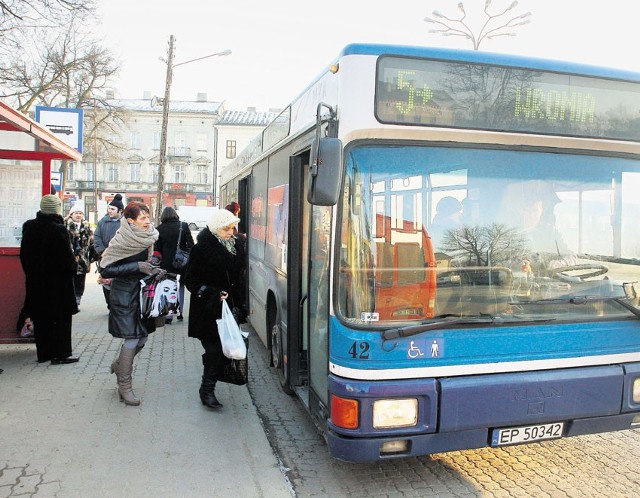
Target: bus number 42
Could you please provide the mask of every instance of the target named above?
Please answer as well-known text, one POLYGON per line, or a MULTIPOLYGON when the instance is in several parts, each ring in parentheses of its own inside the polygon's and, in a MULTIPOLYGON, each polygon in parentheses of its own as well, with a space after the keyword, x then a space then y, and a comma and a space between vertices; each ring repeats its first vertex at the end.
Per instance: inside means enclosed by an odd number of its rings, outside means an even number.
POLYGON ((353 343, 348 352, 353 358, 364 359, 369 359, 369 353, 368 353, 370 346, 367 342, 363 341, 358 344, 357 341, 353 343))

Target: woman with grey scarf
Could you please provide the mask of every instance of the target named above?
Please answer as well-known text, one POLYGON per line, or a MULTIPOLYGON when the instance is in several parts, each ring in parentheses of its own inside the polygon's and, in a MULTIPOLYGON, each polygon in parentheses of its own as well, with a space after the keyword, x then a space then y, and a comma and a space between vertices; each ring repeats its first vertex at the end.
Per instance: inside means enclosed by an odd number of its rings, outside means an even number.
POLYGON ((134 357, 144 346, 150 333, 155 331, 154 318, 142 319, 140 309, 140 280, 146 275, 153 275, 164 272, 159 268, 153 266, 150 262, 153 246, 158 237, 158 232, 151 223, 149 207, 140 202, 132 201, 126 207, 120 221, 121 225, 99 261, 99 270, 102 277, 111 279, 111 289, 109 297, 109 333, 114 337, 125 339, 118 357, 111 365, 111 372, 116 374, 119 397, 126 405, 139 405, 140 401, 132 391, 132 374, 134 357))

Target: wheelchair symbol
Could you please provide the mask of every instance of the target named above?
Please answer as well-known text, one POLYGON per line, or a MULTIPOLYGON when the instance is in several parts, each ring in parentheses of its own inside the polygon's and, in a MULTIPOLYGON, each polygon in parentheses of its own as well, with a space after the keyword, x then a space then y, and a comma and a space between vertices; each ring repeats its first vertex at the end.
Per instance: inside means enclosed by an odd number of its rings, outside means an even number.
POLYGON ((410 347, 408 351, 408 356, 411 358, 416 358, 420 356, 423 356, 424 354, 420 349, 419 347, 415 346, 414 340, 410 342, 410 347))

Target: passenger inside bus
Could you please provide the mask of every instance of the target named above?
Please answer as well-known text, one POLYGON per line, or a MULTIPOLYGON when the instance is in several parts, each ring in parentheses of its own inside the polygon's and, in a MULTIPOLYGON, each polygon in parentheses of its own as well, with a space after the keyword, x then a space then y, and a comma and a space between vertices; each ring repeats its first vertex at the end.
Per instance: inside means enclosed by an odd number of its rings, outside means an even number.
POLYGON ((446 196, 439 200, 436 206, 436 212, 429 230, 429 234, 435 247, 439 247, 448 231, 461 227, 461 219, 463 211, 463 206, 461 202, 453 196, 446 196))

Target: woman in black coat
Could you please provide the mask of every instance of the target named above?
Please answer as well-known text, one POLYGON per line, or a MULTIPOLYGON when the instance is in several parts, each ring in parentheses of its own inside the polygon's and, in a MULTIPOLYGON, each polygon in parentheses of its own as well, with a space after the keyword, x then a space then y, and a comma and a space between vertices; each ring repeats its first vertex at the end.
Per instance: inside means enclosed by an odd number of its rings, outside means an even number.
POLYGON ((146 275, 154 275, 164 271, 150 264, 154 244, 159 234, 150 221, 150 213, 148 207, 140 202, 132 201, 125 208, 120 223, 120 227, 104 252, 99 262, 100 277, 111 279, 111 287, 109 295, 109 333, 114 337, 124 339, 118 358, 111 364, 111 372, 116 374, 120 399, 127 405, 139 405, 140 401, 132 391, 132 374, 134 357, 144 346, 150 333, 155 332, 155 322, 153 318, 141 319, 140 290, 140 280, 146 275))
MULTIPOLYGON (((159 237, 154 246, 154 253, 158 253, 161 260, 161 268, 167 272, 181 275, 178 294, 179 310, 178 320, 183 320, 184 289, 185 289, 183 274, 185 270, 178 270, 173 265, 179 237, 181 249, 189 251, 195 244, 187 223, 179 221, 179 216, 175 209, 171 207, 165 207, 161 216, 161 222, 157 229, 159 233, 159 237)), ((172 322, 172 318, 167 318, 165 323, 169 324, 172 322)))
POLYGON ((215 386, 222 369, 230 360, 225 357, 222 351, 216 320, 222 317, 222 301, 226 299, 230 308, 235 309, 236 313, 244 308, 245 247, 242 239, 234 237, 233 231, 239 221, 237 217, 228 211, 223 209, 215 212, 211 218, 207 227, 201 231, 192 250, 185 278, 185 284, 191 295, 190 301, 188 335, 200 340, 205 352, 202 356, 204 366, 200 393, 201 403, 210 408, 218 408, 222 406, 215 396, 215 386))
POLYGON ((62 201, 57 195, 46 195, 41 199, 40 208, 35 219, 29 220, 23 224, 20 254, 21 263, 26 279, 26 294, 23 311, 33 321, 38 362, 51 361, 52 365, 78 362, 78 358, 72 357, 72 315, 78 312, 73 282, 76 271, 76 262, 62 216, 62 201))

